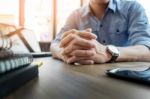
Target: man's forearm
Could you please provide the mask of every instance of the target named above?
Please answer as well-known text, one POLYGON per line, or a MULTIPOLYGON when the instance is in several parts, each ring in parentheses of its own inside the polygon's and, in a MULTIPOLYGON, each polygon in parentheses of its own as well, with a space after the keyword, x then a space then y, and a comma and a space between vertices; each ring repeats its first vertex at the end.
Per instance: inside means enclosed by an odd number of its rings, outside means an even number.
MULTIPOLYGON (((135 61, 145 61, 150 62, 150 51, 146 46, 142 45, 138 45, 136 46, 122 47, 117 47, 120 52, 120 54, 117 60, 118 62, 123 61, 127 62, 126 61, 132 62, 135 61)), ((52 43, 50 50, 51 50, 53 57, 53 58, 62 59, 60 58, 61 48, 59 47, 60 45, 60 43, 58 42, 54 43, 52 43)))
POLYGON ((145 61, 150 62, 150 51, 146 46, 142 45, 136 45, 138 46, 124 47, 118 47, 119 52, 120 50, 120 55, 117 60, 118 61, 145 61))

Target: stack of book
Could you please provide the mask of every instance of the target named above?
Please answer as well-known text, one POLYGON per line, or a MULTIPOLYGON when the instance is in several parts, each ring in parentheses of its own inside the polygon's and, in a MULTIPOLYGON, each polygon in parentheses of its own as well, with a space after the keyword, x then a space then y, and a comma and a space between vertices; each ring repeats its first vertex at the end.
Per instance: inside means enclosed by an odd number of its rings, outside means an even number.
POLYGON ((31 54, 19 53, 11 51, 10 49, 12 46, 13 45, 10 39, 6 37, 0 31, 0 99, 12 92, 16 89, 22 86, 28 81, 33 79, 34 78, 38 76, 38 66, 32 64, 33 60, 33 58, 31 54))

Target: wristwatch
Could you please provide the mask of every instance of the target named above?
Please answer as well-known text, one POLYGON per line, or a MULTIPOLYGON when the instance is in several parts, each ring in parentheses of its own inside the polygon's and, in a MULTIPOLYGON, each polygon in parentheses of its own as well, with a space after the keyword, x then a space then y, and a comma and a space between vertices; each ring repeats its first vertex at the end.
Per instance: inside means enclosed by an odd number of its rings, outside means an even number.
POLYGON ((118 48, 113 45, 108 45, 107 48, 108 54, 109 52, 112 56, 112 59, 111 57, 110 61, 107 62, 111 62, 111 63, 116 61, 116 60, 119 56, 120 53, 118 49, 116 49, 118 48))

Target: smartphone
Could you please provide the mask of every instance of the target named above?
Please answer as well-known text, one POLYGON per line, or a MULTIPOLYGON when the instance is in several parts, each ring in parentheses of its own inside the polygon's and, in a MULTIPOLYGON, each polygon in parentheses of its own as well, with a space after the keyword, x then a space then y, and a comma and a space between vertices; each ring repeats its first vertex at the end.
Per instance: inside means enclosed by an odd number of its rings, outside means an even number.
POLYGON ((108 76, 116 78, 125 80, 129 81, 133 81, 139 83, 149 84, 150 86, 150 67, 147 68, 143 70, 129 69, 125 68, 127 69, 120 68, 112 69, 106 71, 106 73, 108 76))

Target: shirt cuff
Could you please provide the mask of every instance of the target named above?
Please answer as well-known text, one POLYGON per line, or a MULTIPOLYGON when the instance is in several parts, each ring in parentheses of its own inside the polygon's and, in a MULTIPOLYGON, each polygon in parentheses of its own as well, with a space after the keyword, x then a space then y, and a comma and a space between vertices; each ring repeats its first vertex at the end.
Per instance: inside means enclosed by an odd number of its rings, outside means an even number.
POLYGON ((135 45, 143 45, 146 46, 150 51, 150 41, 141 41, 134 44, 135 45))

